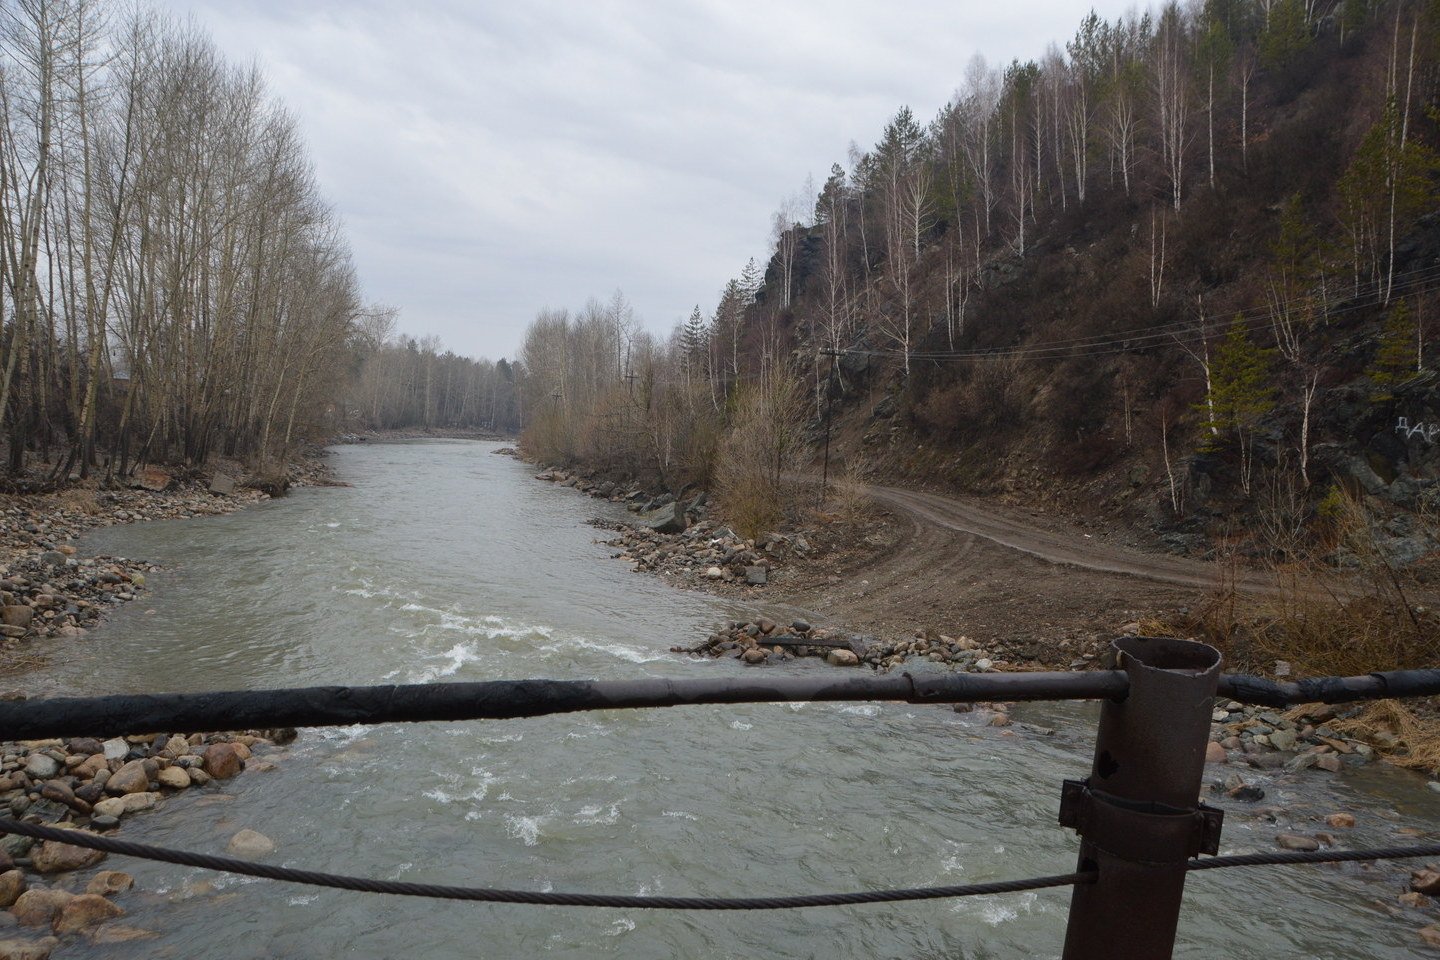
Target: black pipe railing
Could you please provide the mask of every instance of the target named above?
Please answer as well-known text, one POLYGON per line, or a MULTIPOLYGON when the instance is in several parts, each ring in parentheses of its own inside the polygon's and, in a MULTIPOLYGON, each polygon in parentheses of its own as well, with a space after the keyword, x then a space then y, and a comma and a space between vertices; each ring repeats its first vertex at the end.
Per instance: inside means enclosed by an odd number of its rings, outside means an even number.
MULTIPOLYGON (((1065 960, 1153 960, 1170 957, 1186 874, 1208 862, 1194 857, 1217 851, 1224 813, 1197 802, 1214 697, 1270 706, 1440 695, 1440 669, 1414 670, 1285 682, 1244 675, 1218 675, 1219 652, 1195 641, 1135 637, 1114 641, 1111 654, 1118 669, 1086 672, 845 675, 830 670, 812 675, 598 681, 532 680, 104 696, 0 702, 0 739, 28 740, 70 736, 112 736, 142 732, 189 733, 219 730, 520 718, 589 710, 770 702, 875 700, 929 703, 1090 699, 1104 701, 1090 778, 1064 784, 1059 821, 1081 835, 1079 862, 1073 875, 951 889, 886 891, 802 897, 704 901, 704 909, 751 909, 915 899, 1076 884, 1064 954, 1065 960)), ((132 844, 83 833, 68 833, 79 845, 260 876, 379 892, 511 902, 603 905, 596 896, 394 884, 252 864, 132 844)), ((1295 862, 1296 854, 1245 855, 1216 866, 1295 862)), ((51 839, 49 827, 3 821, 12 830, 51 839)), ((1427 848, 1369 851, 1374 856, 1430 856, 1427 848)), ((1315 859, 1356 859, 1365 851, 1303 855, 1315 859)))
MULTIPOLYGON (((827 669, 823 675, 749 678, 598 680, 530 680, 371 686, 332 686, 270 690, 118 695, 0 702, 0 737, 13 740, 73 736, 110 736, 153 731, 184 733, 272 727, 300 727, 519 718, 580 711, 713 704, 816 701, 900 701, 919 704, 992 701, 1121 700, 1128 694, 1130 680, 1124 671, 922 674, 839 676, 827 669)), ((1221 675, 1216 693, 1244 703, 1279 707, 1308 702, 1342 703, 1370 699, 1440 695, 1440 669, 1387 672, 1284 683, 1246 675, 1221 675)))

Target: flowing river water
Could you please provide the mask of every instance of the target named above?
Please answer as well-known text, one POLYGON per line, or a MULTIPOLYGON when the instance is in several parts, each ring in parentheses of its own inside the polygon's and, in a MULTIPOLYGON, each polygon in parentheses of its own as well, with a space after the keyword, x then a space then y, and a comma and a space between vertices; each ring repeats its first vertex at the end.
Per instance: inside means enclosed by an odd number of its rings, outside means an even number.
MULTIPOLYGON (((1087 774, 1096 707, 1079 703, 1017 708, 1017 726, 1003 731, 942 707, 895 704, 780 704, 623 711, 511 721, 307 730, 269 772, 253 772, 169 799, 163 809, 126 819, 125 838, 218 853, 241 827, 262 831, 279 846, 271 861, 335 872, 441 883, 639 894, 740 896, 960 883, 1071 871, 1077 840, 1055 823, 1061 779, 1087 774)), ((743 609, 630 572, 583 521, 618 509, 532 479, 525 465, 492 453, 495 444, 444 441, 339 447, 333 465, 352 488, 311 489, 226 517, 109 528, 89 536, 85 550, 160 562, 150 594, 86 641, 68 643, 54 679, 62 689, 88 693, 502 679, 714 676, 752 670, 733 661, 694 661, 666 652, 743 609)), ((112 857, 138 880, 125 923, 158 931, 155 940, 99 948, 67 943, 55 956, 214 958, 475 957, 644 957, 1009 958, 1059 956, 1068 890, 922 903, 761 913, 696 913, 461 904, 325 891, 112 857)), ((1425 957, 1415 930, 1427 917, 1390 915, 1405 874, 1398 869, 1345 866, 1215 871, 1190 878, 1178 957, 1425 957)), ((1376 765, 1339 774, 1259 775, 1279 824, 1231 805, 1224 851, 1271 849, 1276 831, 1325 829, 1315 818, 1345 808, 1360 820, 1341 840, 1351 846, 1403 843, 1400 826, 1440 832, 1440 799, 1418 778, 1376 765)), ((794 669, 838 669, 805 660, 794 669)))

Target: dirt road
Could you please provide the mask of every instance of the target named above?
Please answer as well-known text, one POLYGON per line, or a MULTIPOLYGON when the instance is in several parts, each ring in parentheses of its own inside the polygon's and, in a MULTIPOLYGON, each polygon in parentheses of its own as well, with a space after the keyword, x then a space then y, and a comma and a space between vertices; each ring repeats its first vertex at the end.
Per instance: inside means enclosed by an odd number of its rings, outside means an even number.
POLYGON ((1236 571, 1215 563, 1145 552, 1111 545, 1077 528, 1066 528, 1051 522, 1052 529, 1045 529, 997 505, 886 486, 871 486, 870 493, 878 501, 898 511, 926 522, 967 536, 977 536, 1002 546, 1046 561, 1090 571, 1126 575, 1184 587, 1213 589, 1223 580, 1246 592, 1266 594, 1274 591, 1274 579, 1245 571, 1236 571))
MULTIPOLYGON (((868 492, 889 514, 852 548, 797 572, 779 590, 786 601, 814 612, 821 619, 888 636, 902 636, 922 629, 968 636, 1001 649, 1016 660, 1057 664, 1114 637, 1125 625, 1150 618, 1171 622, 1186 621, 1236 580, 1237 571, 1226 566, 1140 551, 1102 540, 1098 533, 992 504, 887 486, 872 486, 868 492)), ((1273 582, 1261 576, 1239 572, 1240 591, 1261 599, 1274 590, 1273 582)))

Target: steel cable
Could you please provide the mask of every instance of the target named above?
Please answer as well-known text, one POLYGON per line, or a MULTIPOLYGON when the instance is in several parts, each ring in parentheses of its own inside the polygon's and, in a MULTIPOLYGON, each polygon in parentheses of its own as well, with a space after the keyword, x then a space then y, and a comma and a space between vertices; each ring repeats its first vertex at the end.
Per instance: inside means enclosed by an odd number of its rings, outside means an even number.
POLYGON ((1092 871, 1017 880, 935 887, 773 897, 731 898, 611 895, 484 888, 392 881, 302 870, 131 842, 84 832, 0 819, 0 831, 138 858, 293 883, 370 893, 464 901, 553 906, 717 911, 789 909, 942 899, 1018 892, 1092 882, 1096 877, 1092 871))
POLYGON ((1188 864, 1189 871, 1198 871, 1239 867, 1399 859, 1435 856, 1440 858, 1440 843, 1419 846, 1350 850, 1306 851, 1283 851, 1214 857, 1192 861, 1188 864))

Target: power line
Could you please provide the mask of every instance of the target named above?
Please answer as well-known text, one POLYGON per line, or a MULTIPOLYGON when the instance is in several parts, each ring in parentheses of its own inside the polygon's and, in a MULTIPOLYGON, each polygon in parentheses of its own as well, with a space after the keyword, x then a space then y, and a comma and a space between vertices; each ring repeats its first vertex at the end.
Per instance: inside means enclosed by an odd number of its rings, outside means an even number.
MULTIPOLYGON (((1212 323, 1219 325, 1227 322, 1223 316, 1213 314, 1206 317, 1152 327, 1125 334, 1110 334, 1051 341, 1019 347, 949 351, 911 351, 910 360, 936 362, 1065 359, 1108 356, 1162 343, 1184 344, 1201 342, 1212 338, 1210 333, 1200 333, 1197 327, 1212 323)), ((1421 289, 1440 276, 1440 268, 1429 268, 1408 273, 1389 288, 1392 296, 1421 289)), ((1237 311, 1231 318, 1238 317, 1247 330, 1261 329, 1272 324, 1273 307, 1258 307, 1248 311, 1237 311)), ((1368 299, 1327 311, 1326 317, 1341 316, 1374 306, 1379 300, 1368 299)), ((885 358, 901 358, 904 351, 871 349, 867 350, 848 349, 840 351, 844 354, 885 358)), ((1281 302, 1287 306, 1298 302, 1298 297, 1281 302)), ((1378 286, 1370 295, 1378 296, 1378 286)))

